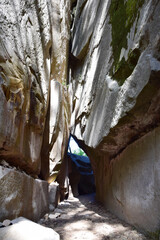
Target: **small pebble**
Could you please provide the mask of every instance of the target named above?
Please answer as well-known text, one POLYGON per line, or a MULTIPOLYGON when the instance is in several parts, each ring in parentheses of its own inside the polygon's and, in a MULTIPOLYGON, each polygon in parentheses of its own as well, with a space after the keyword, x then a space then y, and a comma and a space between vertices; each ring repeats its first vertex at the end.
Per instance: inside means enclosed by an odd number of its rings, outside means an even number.
POLYGON ((56 208, 54 211, 54 213, 64 213, 64 211, 60 210, 62 209, 56 208))
POLYGON ((59 213, 55 213, 53 214, 49 214, 49 219, 52 219, 50 220, 55 219, 59 217, 60 217, 61 214, 59 213))
POLYGON ((49 209, 52 213, 55 209, 55 208, 51 203, 49 206, 49 209))
POLYGON ((4 160, 2 160, 1 163, 3 166, 8 167, 9 167, 9 164, 4 160))
POLYGON ((37 222, 40 224, 41 224, 46 220, 42 219, 41 219, 37 222))
POLYGON ((3 221, 2 225, 6 227, 10 225, 11 225, 11 221, 8 219, 7 219, 3 221))
POLYGON ((44 217, 45 220, 48 220, 49 216, 49 214, 45 214, 44 217))

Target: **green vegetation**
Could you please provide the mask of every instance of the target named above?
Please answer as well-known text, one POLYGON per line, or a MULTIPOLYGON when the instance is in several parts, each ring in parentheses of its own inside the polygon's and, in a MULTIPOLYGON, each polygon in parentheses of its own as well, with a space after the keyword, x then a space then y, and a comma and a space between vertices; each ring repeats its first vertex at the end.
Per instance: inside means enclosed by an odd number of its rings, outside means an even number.
POLYGON ((62 81, 62 83, 61 83, 64 88, 68 88, 69 86, 70 85, 65 82, 67 81, 62 81))
POLYGON ((128 54, 128 59, 129 60, 125 61, 124 56, 120 62, 118 62, 117 67, 117 71, 111 76, 118 81, 121 86, 124 83, 125 79, 129 77, 133 71, 138 61, 140 54, 140 50, 138 49, 134 49, 133 51, 128 54))
POLYGON ((159 240, 160 238, 160 230, 155 231, 157 232, 148 232, 148 236, 152 239, 155 240, 159 240))
MULTIPOLYGON (((134 69, 134 65, 125 67, 127 68, 122 73, 123 76, 119 77, 116 79, 117 75, 119 76, 122 71, 122 66, 127 63, 125 61, 123 58, 120 63, 119 60, 120 55, 122 47, 123 48, 127 49, 127 34, 129 33, 132 26, 135 20, 139 18, 139 8, 141 8, 144 2, 144 0, 116 0, 112 0, 111 3, 109 11, 110 17, 110 22, 112 26, 112 45, 113 51, 114 61, 111 72, 111 75, 114 76, 117 81, 121 84, 123 84, 125 77, 132 73, 133 69, 134 69), (119 72, 116 76, 116 74, 119 70, 119 72), (119 68, 121 68, 120 72, 119 69, 119 68)), ((138 55, 136 55, 136 62, 138 61, 137 59, 138 55)))
POLYGON ((80 149, 74 150, 74 152, 73 153, 80 156, 87 156, 83 150, 79 148, 80 149))

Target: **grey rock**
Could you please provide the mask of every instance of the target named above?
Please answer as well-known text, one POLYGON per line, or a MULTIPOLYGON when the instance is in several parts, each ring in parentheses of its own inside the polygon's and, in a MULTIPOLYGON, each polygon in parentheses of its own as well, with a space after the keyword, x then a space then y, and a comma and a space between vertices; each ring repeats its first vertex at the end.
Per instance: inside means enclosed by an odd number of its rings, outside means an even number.
POLYGON ((18 216, 23 216, 33 220, 38 220, 42 216, 48 211, 48 206, 49 202, 48 195, 48 183, 44 181, 38 179, 34 179, 26 174, 22 173, 18 171, 3 167, 0 166, 0 220, 12 219, 18 216))
POLYGON ((5 219, 2 224, 2 225, 6 227, 10 225, 11 223, 12 222, 8 219, 5 219))
POLYGON ((41 172, 42 178, 47 180, 49 176, 49 151, 46 158, 46 149, 54 149, 50 158, 54 158, 56 163, 62 159, 66 148, 61 145, 66 141, 69 134, 70 106, 69 95, 66 86, 68 72, 67 68, 68 60, 68 47, 70 31, 69 27, 70 11, 70 1, 61 1, 57 0, 53 1, 42 1, 38 0, 34 3, 32 0, 12 1, 5 0, 0 2, 0 21, 1 25, 0 44, 0 139, 0 155, 6 161, 13 166, 18 166, 27 173, 36 176, 41 172), (46 121, 49 102, 49 98, 56 92, 49 93, 51 84, 59 85, 59 102, 56 94, 55 99, 54 106, 51 104, 51 119, 47 119, 49 122, 46 121), (67 107, 68 116, 63 114, 67 107), (44 128, 51 122, 49 129, 44 128), (57 118, 52 121, 53 114, 57 118), (55 113, 52 114, 53 108, 55 113), (61 85, 65 82, 65 86, 61 85), (49 140, 42 141, 49 138, 49 140))
POLYGON ((49 184, 49 200, 50 204, 51 204, 55 207, 57 207, 59 199, 59 184, 55 182, 53 182, 49 184))
MULTIPOLYGON (((121 124, 116 134, 118 139, 116 139, 113 127, 116 131, 119 122, 125 117, 132 126, 141 120, 139 109, 138 96, 147 97, 143 104, 145 108, 149 101, 153 101, 151 96, 143 95, 143 89, 153 87, 157 85, 152 96, 158 99, 159 91, 159 82, 153 83, 158 79, 159 65, 158 54, 159 35, 157 34, 160 24, 158 14, 160 6, 153 1, 147 2, 139 9, 140 16, 138 20, 136 36, 131 33, 135 30, 134 22, 127 37, 128 45, 127 49, 121 49, 121 55, 119 61, 124 57, 127 63, 129 51, 134 53, 138 50, 140 55, 133 71, 129 76, 124 79, 124 84, 120 84, 119 80, 114 75, 112 78, 111 71, 113 66, 114 60, 112 45, 112 25, 110 24, 109 5, 109 1, 97 1, 96 5, 93 9, 94 23, 92 27, 88 24, 91 30, 91 37, 88 49, 85 53, 84 61, 80 62, 75 69, 73 64, 72 74, 73 80, 73 99, 75 99, 75 107, 72 116, 72 132, 78 139, 83 140, 87 146, 99 149, 108 152, 111 156, 115 155, 123 148, 127 145, 130 140, 130 129, 124 131, 125 125, 121 124), (139 46, 146 36, 148 33, 148 42, 142 50, 139 46), (135 120, 127 118, 130 111, 137 106, 137 112, 131 114, 135 120), (155 77, 152 75, 154 71, 155 77), (155 6, 156 11, 153 10, 155 6), (83 87, 81 86, 83 82, 83 87), (125 136, 123 135, 125 131, 125 136)), ((73 46, 84 48, 79 42, 81 29, 81 21, 85 22, 88 18, 87 9, 87 5, 94 1, 88 1, 83 10, 81 16, 78 21, 74 26, 73 37, 73 46)), ((146 112, 149 121, 153 123, 159 110, 157 108, 152 115, 146 112)), ((148 123, 145 120, 140 126, 136 126, 141 133, 148 123)), ((85 42, 89 41, 88 29, 84 27, 85 42)), ((72 54, 76 51, 72 48, 72 54)))
POLYGON ((3 161, 0 161, 0 164, 4 166, 5 167, 9 167, 10 166, 5 160, 1 160, 3 161))
POLYGON ((45 219, 43 218, 39 220, 38 223, 39 224, 43 224, 45 221, 45 219))
POLYGON ((61 213, 57 212, 56 213, 50 214, 49 215, 49 219, 52 219, 50 220, 55 219, 61 216, 61 213))
POLYGON ((54 213, 60 213, 60 214, 64 213, 64 211, 58 208, 57 207, 54 211, 54 213))
POLYGON ((0 3, 0 22, 1 26, 0 35, 0 137, 0 158, 5 160, 5 166, 13 166, 14 170, 2 168, 0 166, 0 219, 4 219, 10 217, 11 219, 21 215, 34 220, 38 219, 48 211, 48 186, 47 182, 36 179, 39 175, 42 179, 49 181, 49 158, 53 164, 51 171, 57 163, 62 161, 66 147, 69 134, 69 125, 71 112, 70 107, 69 91, 67 87, 68 71, 68 49, 70 34, 70 0, 64 1, 55 0, 51 1, 46 0, 42 1, 23 0, 19 1, 15 0, 11 1, 3 0, 0 3), (15 167, 25 173, 16 172, 15 167))
POLYGON ((95 15, 97 11, 99 3, 99 1, 95 0, 88 0, 90 1, 86 1, 86 3, 82 12, 80 10, 85 1, 78 1, 77 8, 76 16, 74 24, 76 26, 73 30, 72 50, 73 55, 80 59, 83 57, 84 57, 82 52, 86 45, 89 40, 93 30, 95 22, 95 15), (93 13, 94 11, 94 15, 93 13))
POLYGON ((49 217, 49 214, 47 212, 44 216, 44 220, 47 221, 49 217))
POLYGON ((29 173, 35 174, 39 174, 41 161, 40 156, 47 104, 49 82, 47 76, 49 73, 48 68, 43 65, 47 65, 49 55, 48 48, 51 43, 50 27, 48 26, 49 16, 47 9, 47 3, 37 3, 41 9, 39 13, 41 20, 40 24, 38 20, 35 5, 25 1, 21 3, 14 0, 10 2, 5 0, 0 2, 0 7, 1 11, 0 18, 1 25, 0 50, 1 66, 1 71, 0 76, 1 80, 0 85, 0 96, 1 100, 0 107, 0 129, 1 135, 0 142, 0 146, 5 146, 0 150, 1 154, 7 161, 13 165, 17 165, 29 173), (43 39, 43 51, 42 49, 41 36, 43 39), (40 35, 40 25, 43 30, 40 35), (27 40, 32 39, 31 42, 27 40), (21 118, 19 114, 21 111, 21 118), (9 140, 6 142, 6 138, 9 140))
POLYGON ((49 209, 51 212, 55 210, 55 207, 51 204, 49 204, 49 209))
MULTIPOLYGON (((82 8, 79 0, 77 6, 75 20, 73 24, 72 35, 72 54, 74 57, 71 63, 71 70, 70 79, 73 92, 72 97, 74 105, 71 122, 71 133, 79 140, 79 144, 86 152, 90 158, 95 177, 97 197, 105 206, 124 219, 136 227, 146 232, 158 230, 158 226, 160 226, 160 220, 158 215, 159 209, 159 190, 157 186, 160 174, 155 169, 159 169, 158 140, 158 136, 156 127, 160 125, 160 120, 159 116, 160 108, 159 100, 160 92, 160 53, 159 49, 160 37, 159 33, 160 25, 160 20, 159 16, 160 8, 160 3, 158 0, 154 1, 143 1, 143 4, 136 11, 137 15, 131 24, 126 35, 116 31, 122 26, 122 22, 112 23, 115 13, 125 9, 111 9, 110 6, 114 7, 115 1, 87 1, 82 8), (148 137, 149 131, 153 131, 153 137, 148 137), (134 63, 131 70, 130 62, 134 63), (120 42, 114 45, 118 38, 120 42), (156 140, 156 146, 152 143, 156 140)), ((128 5, 129 1, 125 1, 124 6, 117 1, 116 7, 122 8, 128 5)), ((126 22, 124 28, 128 23, 125 15, 126 22)))
POLYGON ((65 207, 72 205, 68 202, 62 201, 64 202, 61 202, 57 205, 60 206, 67 206, 65 207))
MULTIPOLYGON (((118 156, 110 162, 110 167, 112 167, 112 172, 106 177, 104 182, 98 181, 97 185, 102 187, 98 189, 97 199, 100 200, 104 193, 104 190, 107 196, 103 203, 115 214, 120 218, 126 221, 145 232, 155 232, 159 230, 160 222, 159 211, 160 213, 160 187, 159 189, 160 181, 160 177, 159 173, 160 169, 160 126, 138 140, 131 144, 118 156)), ((109 161, 107 164, 107 158, 102 163, 101 168, 103 164, 109 167, 109 161)), ((96 173, 99 174, 100 170, 96 173)))
POLYGON ((0 236, 1 240, 24 240, 32 240, 30 239, 39 240, 60 240, 59 234, 54 231, 53 229, 44 227, 29 220, 25 218, 20 217, 12 221, 13 225, 4 228, 0 228, 0 236))

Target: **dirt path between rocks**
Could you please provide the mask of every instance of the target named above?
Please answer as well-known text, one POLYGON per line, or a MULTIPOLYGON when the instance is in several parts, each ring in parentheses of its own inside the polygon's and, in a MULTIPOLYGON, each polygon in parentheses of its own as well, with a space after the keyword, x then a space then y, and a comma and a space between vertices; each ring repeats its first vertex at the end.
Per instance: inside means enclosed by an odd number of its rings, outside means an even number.
POLYGON ((71 197, 58 205, 58 207, 54 212, 50 213, 46 220, 41 220, 41 224, 47 227, 53 228, 57 232, 60 234, 60 239, 63 240, 107 240, 105 239, 114 240, 150 240, 143 235, 135 230, 134 228, 118 219, 112 214, 106 210, 100 205, 94 201, 93 195, 85 195, 78 198, 71 197))

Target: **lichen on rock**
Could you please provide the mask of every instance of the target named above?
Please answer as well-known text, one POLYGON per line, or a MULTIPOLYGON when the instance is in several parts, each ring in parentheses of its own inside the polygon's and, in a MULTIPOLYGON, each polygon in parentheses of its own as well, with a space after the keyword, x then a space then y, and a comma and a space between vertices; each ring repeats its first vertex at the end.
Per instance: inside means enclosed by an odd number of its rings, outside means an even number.
MULTIPOLYGON (((133 24, 136 20, 136 25, 138 22, 141 7, 144 3, 144 0, 136 1, 137 0, 120 1, 116 0, 112 0, 110 6, 109 11, 110 19, 110 23, 112 26, 112 41, 111 43, 112 45, 114 62, 111 71, 111 75, 122 85, 125 80, 133 70, 136 65, 136 61, 133 66, 133 62, 131 68, 127 63, 128 73, 127 71, 124 75, 123 72, 121 77, 117 76, 117 71, 121 72, 120 71, 121 65, 125 64, 124 63, 124 60, 119 61, 120 57, 120 55, 122 48, 127 49, 128 45, 128 43, 127 36, 130 31, 133 24)), ((133 34, 136 34, 136 29, 135 27, 135 33, 133 34)), ((130 55, 129 53, 128 57, 129 59, 130 55)))

